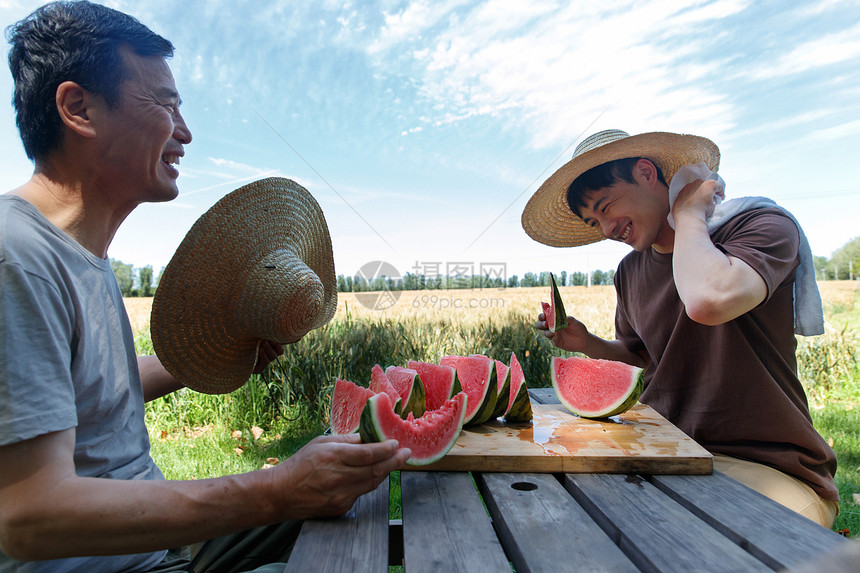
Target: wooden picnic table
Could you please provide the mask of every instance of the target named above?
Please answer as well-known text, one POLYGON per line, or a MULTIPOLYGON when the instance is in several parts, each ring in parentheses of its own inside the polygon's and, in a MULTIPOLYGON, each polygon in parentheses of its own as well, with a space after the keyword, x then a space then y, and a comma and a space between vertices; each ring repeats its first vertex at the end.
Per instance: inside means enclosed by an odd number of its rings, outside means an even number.
MULTIPOLYGON (((401 471, 402 519, 389 519, 389 480, 374 491, 362 496, 348 513, 340 518, 306 520, 285 571, 380 572, 393 565, 412 572, 643 571, 673 572, 768 571, 798 568, 844 549, 849 541, 761 495, 716 470, 712 475, 642 475, 575 473, 562 474, 417 471, 401 471)), ((531 389, 532 402, 557 403, 553 389, 531 389)))

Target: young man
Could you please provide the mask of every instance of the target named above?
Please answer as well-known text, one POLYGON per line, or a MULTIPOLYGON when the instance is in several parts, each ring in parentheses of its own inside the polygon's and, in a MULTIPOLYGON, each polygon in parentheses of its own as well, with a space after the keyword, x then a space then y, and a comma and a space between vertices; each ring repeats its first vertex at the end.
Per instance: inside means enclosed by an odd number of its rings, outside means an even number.
MULTIPOLYGON (((177 164, 192 136, 179 111, 180 99, 166 59, 172 55, 173 45, 127 15, 90 2, 58 2, 40 8, 6 32, 12 45, 9 58, 15 84, 14 102, 22 141, 36 168, 30 180, 0 199, 0 571, 56 572, 173 571, 205 570, 165 550, 208 540, 200 554, 208 561, 234 562, 230 568, 204 568, 208 571, 251 569, 289 552, 300 519, 343 514, 360 495, 375 488, 392 470, 401 468, 410 453, 393 442, 363 445, 355 438, 319 437, 275 468, 209 480, 167 482, 151 459, 143 402, 181 387, 154 356, 137 361, 129 322, 106 253, 118 226, 139 203, 172 200, 177 194, 177 164), (245 540, 244 550, 236 550, 238 536, 245 540)), ((261 344, 259 367, 283 351, 279 344, 261 344)))
POLYGON ((829 528, 837 512, 838 492, 833 480, 836 456, 812 426, 804 391, 797 377, 795 333, 816 334, 823 332, 820 302, 805 238, 791 215, 764 198, 737 199, 715 206, 719 185, 713 176, 719 165, 718 147, 705 138, 667 133, 648 133, 632 136, 616 129, 591 135, 577 147, 572 160, 550 177, 528 202, 522 217, 523 227, 534 240, 553 246, 580 246, 607 238, 627 243, 634 250, 621 261, 615 276, 617 299, 615 341, 593 336, 581 322, 571 318, 567 329, 549 334, 542 314, 536 326, 559 348, 597 358, 617 360, 646 368, 646 387, 640 398, 713 453, 715 468, 829 528), (672 185, 673 176, 687 165, 702 170, 702 176, 686 184, 672 185))

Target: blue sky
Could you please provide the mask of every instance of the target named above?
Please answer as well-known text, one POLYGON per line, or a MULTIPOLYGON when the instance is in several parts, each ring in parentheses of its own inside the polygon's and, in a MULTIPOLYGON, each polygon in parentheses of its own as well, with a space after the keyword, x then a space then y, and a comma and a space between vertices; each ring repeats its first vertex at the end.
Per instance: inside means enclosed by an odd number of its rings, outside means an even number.
MULTIPOLYGON (((311 2, 230 0, 124 0, 105 3, 133 15, 175 44, 177 53, 170 63, 184 102, 182 110, 194 136, 180 167, 180 197, 171 203, 141 206, 127 219, 110 248, 110 256, 135 266, 164 267, 192 223, 223 195, 249 181, 266 176, 290 177, 309 189, 322 206, 331 231, 337 274, 352 275, 367 261, 385 260, 405 274, 455 264, 504 264, 506 274, 612 269, 629 248, 606 241, 577 249, 554 249, 532 241, 521 228, 520 216, 527 199, 550 174, 569 159, 578 140, 600 129, 617 128, 630 132, 670 131, 708 136, 720 146, 727 196, 768 195, 791 211, 804 227, 815 255, 827 256, 860 233, 860 186, 854 173, 860 166, 860 2, 852 0, 789 1, 785 0, 604 0, 600 2, 430 1, 311 2)), ((0 188, 9 190, 27 180, 32 170, 18 139, 10 104, 0 116, 0 150, 6 158, 0 188)), ((0 0, 0 21, 4 27, 26 15, 41 2, 0 0)), ((11 81, 5 64, 0 89, 11 97, 11 81)))

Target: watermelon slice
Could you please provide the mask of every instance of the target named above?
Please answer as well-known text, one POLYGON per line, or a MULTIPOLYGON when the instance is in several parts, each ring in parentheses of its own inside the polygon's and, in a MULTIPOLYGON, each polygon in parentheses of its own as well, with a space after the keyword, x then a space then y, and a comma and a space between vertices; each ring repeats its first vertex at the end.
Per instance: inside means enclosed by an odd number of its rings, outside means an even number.
POLYGON ((415 417, 419 417, 424 414, 426 407, 425 389, 420 377, 415 369, 399 367, 400 366, 390 366, 386 368, 385 373, 392 386, 396 389, 402 399, 402 405, 401 417, 405 418, 410 412, 415 417))
POLYGON ((491 419, 495 419, 504 415, 508 408, 511 387, 510 368, 504 362, 494 359, 497 384, 497 390, 496 405, 491 419))
POLYGON ((468 396, 463 391, 447 401, 441 408, 426 412, 423 416, 416 418, 410 415, 404 420, 394 413, 390 399, 386 394, 377 394, 369 399, 362 410, 359 431, 363 442, 379 442, 389 439, 396 439, 401 447, 409 448, 411 452, 407 465, 425 465, 437 461, 449 452, 460 435, 468 402, 468 396))
POLYGON ((509 399, 506 410, 502 416, 506 422, 525 422, 533 420, 533 413, 523 370, 518 360, 512 351, 510 362, 510 386, 509 399))
POLYGON ((564 329, 567 325, 567 315, 563 305, 562 299, 554 278, 554 274, 550 273, 550 278, 551 288, 550 297, 551 303, 541 302, 542 309, 549 332, 555 332, 564 329))
POLYGON ((469 405, 465 414, 464 425, 478 425, 490 420, 494 411, 497 398, 497 388, 494 361, 485 356, 475 355, 466 357, 462 356, 451 355, 442 357, 439 364, 453 366, 463 390, 469 397, 469 405))
POLYGON ((356 432, 359 427, 361 413, 368 399, 376 394, 373 390, 357 385, 350 381, 337 379, 332 398, 330 421, 333 434, 347 434, 356 432))
POLYGON ((402 413, 403 407, 403 402, 399 392, 392 384, 383 370, 378 364, 372 368, 369 389, 376 393, 385 393, 391 397, 394 404, 394 409, 398 414, 407 415, 402 413))
POLYGON ((454 366, 436 364, 411 360, 407 364, 407 368, 416 370, 424 388, 426 410, 434 410, 440 408, 451 397, 462 391, 454 366))
POLYGON ((551 377, 553 386, 561 403, 573 413, 586 418, 604 418, 622 413, 634 406, 644 389, 644 373, 643 369, 621 362, 579 357, 563 358, 553 357, 551 368, 551 377))

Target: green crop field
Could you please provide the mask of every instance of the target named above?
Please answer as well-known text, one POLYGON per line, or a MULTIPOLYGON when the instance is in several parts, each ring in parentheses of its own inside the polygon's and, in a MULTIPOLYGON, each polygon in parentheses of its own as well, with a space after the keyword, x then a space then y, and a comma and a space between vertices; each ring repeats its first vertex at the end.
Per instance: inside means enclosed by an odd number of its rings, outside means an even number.
MULTIPOLYGON (((332 322, 289 347, 279 362, 235 392, 216 397, 185 390, 146 405, 154 457, 169 479, 195 479, 251 470, 279 462, 328 426, 328 405, 336 377, 367 385, 372 365, 405 365, 409 359, 436 362, 442 355, 480 353, 506 361, 515 351, 531 387, 550 386, 548 366, 551 355, 563 355, 531 327, 547 293, 545 288, 498 289, 400 292, 396 303, 385 310, 369 310, 353 293, 341 293, 337 313, 332 322)), ((830 281, 819 283, 827 321, 827 332, 820 337, 798 338, 799 371, 808 393, 814 424, 836 451, 840 466, 836 477, 841 495, 840 513, 834 529, 860 534, 860 485, 860 370, 857 346, 860 328, 860 294, 858 282, 830 281)), ((561 288, 567 313, 578 317, 597 335, 612 337, 615 303, 613 286, 561 288)), ((133 298, 126 300, 140 353, 152 353, 147 323, 152 299, 133 298)))

